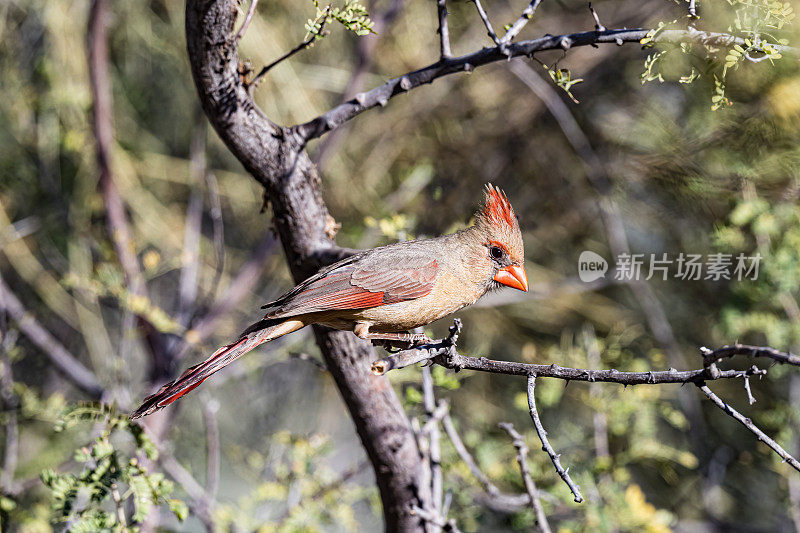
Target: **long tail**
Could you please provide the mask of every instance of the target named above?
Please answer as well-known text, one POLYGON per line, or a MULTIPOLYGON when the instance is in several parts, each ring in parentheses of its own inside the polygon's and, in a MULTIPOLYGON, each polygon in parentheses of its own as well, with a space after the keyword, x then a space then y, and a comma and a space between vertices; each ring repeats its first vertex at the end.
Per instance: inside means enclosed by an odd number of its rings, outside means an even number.
POLYGON ((299 320, 289 319, 278 323, 274 320, 263 320, 250 326, 237 341, 222 347, 215 352, 206 360, 190 368, 175 380, 163 386, 154 394, 146 398, 141 406, 130 415, 130 419, 136 419, 150 414, 163 408, 172 403, 198 386, 206 379, 241 356, 249 352, 261 344, 297 330, 303 327, 305 323, 299 320))

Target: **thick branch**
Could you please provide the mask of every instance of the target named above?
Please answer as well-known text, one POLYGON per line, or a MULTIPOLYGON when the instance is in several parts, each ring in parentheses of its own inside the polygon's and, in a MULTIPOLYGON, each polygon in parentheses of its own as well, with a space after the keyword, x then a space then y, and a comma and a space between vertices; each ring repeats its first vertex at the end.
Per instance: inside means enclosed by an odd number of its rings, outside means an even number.
MULTIPOLYGON (((572 47, 605 44, 638 43, 651 32, 647 29, 612 29, 603 31, 591 31, 553 36, 547 35, 536 39, 487 48, 462 56, 435 63, 393 79, 386 83, 337 106, 309 122, 292 128, 297 141, 301 145, 334 129, 369 109, 386 105, 391 98, 450 74, 471 71, 477 67, 518 56, 529 56, 536 52, 557 49, 566 50, 572 47)), ((700 31, 693 28, 686 30, 665 30, 655 38, 655 42, 663 43, 694 42, 715 46, 745 45, 744 39, 727 34, 700 31)), ((775 49, 783 53, 791 53, 795 51, 792 47, 774 45, 775 49)))
MULTIPOLYGON (((289 131, 270 121, 255 105, 238 72, 238 54, 232 37, 237 12, 235 3, 228 0, 188 0, 186 19, 187 46, 193 75, 203 109, 222 140, 253 177, 265 187, 272 207, 274 225, 283 246, 291 272, 298 282, 313 274, 318 267, 316 258, 320 251, 335 248, 335 244, 325 229, 330 216, 321 194, 319 176, 307 154, 289 131)), ((386 531, 418 531, 424 526, 422 520, 408 513, 413 504, 425 509, 429 506, 430 488, 416 485, 421 463, 409 422, 392 388, 386 379, 371 375, 368 363, 375 358, 371 346, 348 332, 336 332, 315 327, 315 335, 329 369, 349 410, 355 426, 373 466, 383 505, 386 531)))

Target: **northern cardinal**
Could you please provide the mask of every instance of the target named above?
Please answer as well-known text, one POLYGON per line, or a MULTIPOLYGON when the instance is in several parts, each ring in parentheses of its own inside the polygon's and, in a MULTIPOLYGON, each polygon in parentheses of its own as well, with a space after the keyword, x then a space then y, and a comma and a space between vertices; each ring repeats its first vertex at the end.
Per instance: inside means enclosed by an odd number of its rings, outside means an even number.
POLYGON ((137 418, 148 415, 170 404, 199 385, 211 375, 261 344, 312 324, 318 324, 336 329, 353 331, 359 338, 410 344, 431 341, 425 335, 408 333, 411 329, 428 324, 475 302, 488 291, 505 286, 524 291, 528 291, 528 280, 523 265, 524 254, 522 237, 514 211, 506 196, 500 189, 487 184, 483 205, 476 215, 474 225, 452 234, 426 240, 407 241, 360 252, 323 269, 276 300, 261 307, 271 310, 259 321, 247 328, 238 340, 219 349, 205 361, 188 369, 178 378, 147 398, 130 418, 137 418))

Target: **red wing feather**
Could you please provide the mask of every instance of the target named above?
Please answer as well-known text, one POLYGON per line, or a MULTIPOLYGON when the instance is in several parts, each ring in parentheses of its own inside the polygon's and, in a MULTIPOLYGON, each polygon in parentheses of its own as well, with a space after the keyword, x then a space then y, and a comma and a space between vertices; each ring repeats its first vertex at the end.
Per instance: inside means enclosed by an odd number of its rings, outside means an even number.
POLYGON ((276 311, 267 315, 271 318, 294 316, 307 313, 343 309, 364 309, 423 297, 431 292, 438 270, 438 264, 434 259, 420 268, 407 268, 369 269, 350 264, 337 269, 314 281, 284 301, 276 311))

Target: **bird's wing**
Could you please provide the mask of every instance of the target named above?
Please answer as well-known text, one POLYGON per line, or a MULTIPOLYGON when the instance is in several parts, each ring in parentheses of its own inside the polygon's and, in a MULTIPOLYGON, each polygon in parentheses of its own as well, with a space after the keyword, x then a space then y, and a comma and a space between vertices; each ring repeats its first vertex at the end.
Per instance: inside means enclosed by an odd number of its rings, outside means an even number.
POLYGON ((272 318, 295 316, 307 313, 331 310, 362 309, 423 297, 431 292, 439 269, 438 263, 429 257, 421 257, 415 254, 398 254, 372 253, 345 260, 303 282, 281 298, 265 306, 277 308, 266 316, 272 318))

